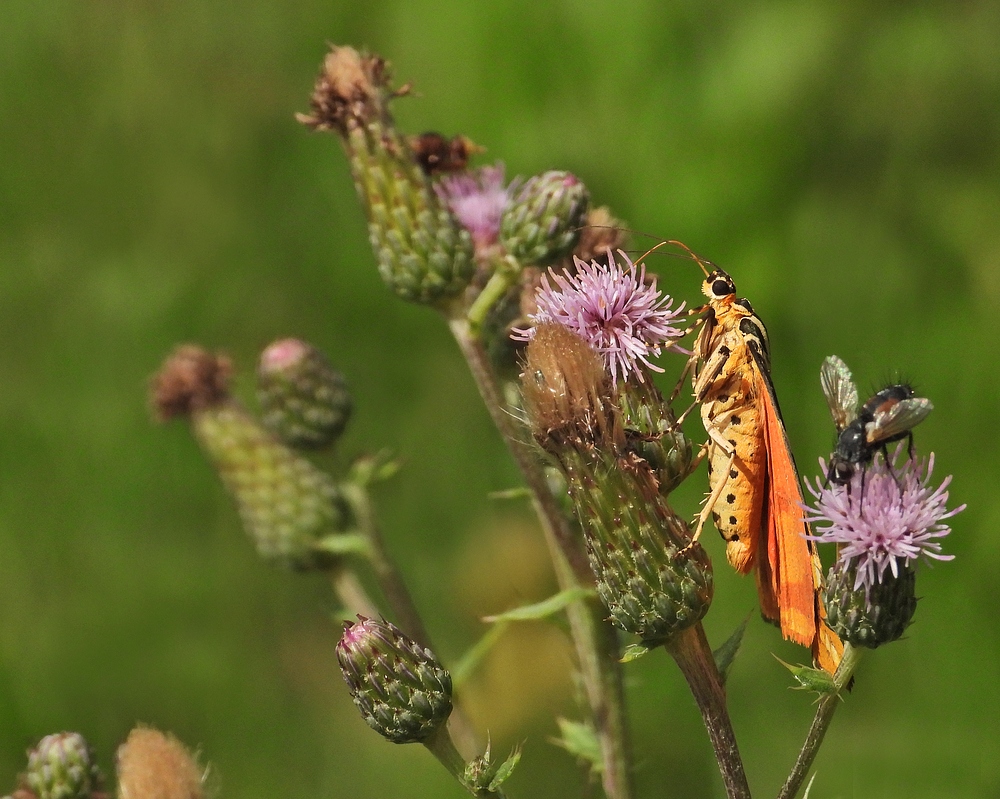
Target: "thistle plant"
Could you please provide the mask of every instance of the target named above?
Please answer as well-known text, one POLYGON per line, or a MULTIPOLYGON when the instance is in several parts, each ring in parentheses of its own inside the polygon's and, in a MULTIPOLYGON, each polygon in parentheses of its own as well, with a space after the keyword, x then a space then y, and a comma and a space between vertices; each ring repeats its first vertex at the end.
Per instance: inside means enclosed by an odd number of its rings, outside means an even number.
MULTIPOLYGON (((381 57, 338 45, 325 58, 303 123, 313 131, 333 133, 348 157, 378 271, 395 295, 441 314, 522 477, 551 555, 560 592, 541 603, 501 614, 506 621, 566 616, 585 718, 559 720, 562 747, 584 759, 609 799, 636 797, 623 675, 630 661, 662 648, 674 659, 699 709, 727 797, 745 799, 752 795, 727 707, 725 679, 738 655, 742 627, 713 652, 702 625, 716 592, 710 543, 691 530, 698 508, 681 506, 674 491, 696 475, 707 447, 682 427, 690 408, 674 408, 689 373, 722 366, 735 348, 767 356, 764 329, 736 330, 712 358, 685 348, 685 338, 704 324, 715 305, 687 311, 680 285, 666 293, 641 259, 626 253, 623 226, 606 207, 591 208, 591 193, 579 176, 558 168, 507 183, 503 163, 478 168, 468 163, 478 149, 465 138, 400 133, 389 110, 410 88, 393 89, 389 66, 381 57), (677 378, 667 399, 656 382, 677 378)), ((153 380, 153 404, 159 419, 184 418, 227 489, 259 555, 299 573, 328 573, 347 621, 336 647, 336 660, 363 721, 389 742, 424 745, 472 796, 502 797, 523 750, 495 759, 487 730, 472 729, 462 710, 462 679, 497 637, 490 632, 456 665, 438 654, 379 527, 371 486, 396 474, 399 464, 385 453, 360 453, 343 469, 315 456, 340 438, 354 405, 345 379, 314 345, 286 338, 266 348, 258 366, 259 417, 232 395, 230 360, 192 345, 177 349, 153 380)), ((903 458, 901 447, 892 458, 865 450, 851 478, 830 485, 825 461, 809 489, 815 504, 801 508, 813 544, 834 551, 835 564, 825 576, 817 557, 810 564, 816 615, 845 642, 843 658, 833 675, 810 662, 790 666, 794 681, 819 693, 816 715, 779 797, 798 796, 833 717, 856 673, 860 652, 901 639, 916 610, 915 568, 920 560, 947 561, 940 540, 949 533, 948 478, 935 487, 931 481, 934 459, 903 458)), ((67 737, 38 750, 20 789, 39 799, 96 795, 84 744, 67 737)), ((119 792, 123 799, 144 799, 137 752, 156 750, 176 765, 170 797, 200 799, 203 773, 175 742, 137 731, 119 754, 119 792)), ((864 438, 872 432, 855 409, 851 430, 864 438)), ((886 433, 881 444, 913 435, 903 428, 886 433)))

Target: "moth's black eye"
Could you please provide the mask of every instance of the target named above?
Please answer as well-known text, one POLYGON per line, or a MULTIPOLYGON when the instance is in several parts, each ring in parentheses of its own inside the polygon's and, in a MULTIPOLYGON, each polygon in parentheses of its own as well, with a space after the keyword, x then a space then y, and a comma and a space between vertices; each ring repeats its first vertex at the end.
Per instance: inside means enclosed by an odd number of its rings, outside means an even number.
POLYGON ((732 293, 732 287, 728 280, 721 279, 716 279, 712 285, 712 291, 714 296, 725 296, 732 293))

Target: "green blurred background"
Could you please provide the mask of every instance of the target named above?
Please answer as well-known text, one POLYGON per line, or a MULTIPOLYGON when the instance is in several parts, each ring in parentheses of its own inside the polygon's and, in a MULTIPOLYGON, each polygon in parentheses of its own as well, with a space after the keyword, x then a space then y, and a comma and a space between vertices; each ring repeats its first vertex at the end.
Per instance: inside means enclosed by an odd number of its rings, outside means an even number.
MULTIPOLYGON (((0 789, 12 786, 26 747, 48 732, 77 729, 92 741, 109 771, 115 747, 137 720, 157 725, 202 748, 228 797, 459 797, 464 794, 420 747, 394 747, 370 732, 356 715, 333 660, 335 603, 321 578, 293 576, 259 563, 228 499, 183 425, 153 426, 144 400, 146 379, 176 342, 228 349, 242 369, 240 392, 249 399, 255 354, 276 336, 299 335, 325 348, 351 381, 358 406, 341 457, 390 445, 407 459, 404 471, 378 493, 384 527, 445 659, 453 662, 484 630, 477 616, 544 597, 554 588, 538 533, 521 507, 486 498, 518 480, 443 325, 433 313, 390 297, 376 274, 344 158, 335 140, 296 125, 328 42, 367 46, 385 55, 419 94, 394 106, 402 129, 465 133, 507 164, 509 175, 569 168, 631 228, 684 241, 729 270, 770 327, 777 387, 800 465, 828 452, 834 434, 817 380, 822 357, 835 351, 851 366, 863 391, 901 373, 934 401, 936 411, 917 433, 920 450, 937 452, 939 475, 954 473, 953 503, 969 502, 944 547, 956 561, 920 572, 918 613, 907 639, 868 657, 820 755, 813 797, 992 797, 1000 795, 997 587, 1000 552, 997 450, 1000 283, 1000 8, 997 3, 751 2, 419 2, 7 0, 0 7, 0 420, 0 789)), ((570 757, 550 744, 554 714, 578 715, 568 647, 560 630, 537 623, 510 633, 470 686, 469 710, 500 751, 526 740, 523 762, 509 784, 511 797, 576 797, 586 787, 570 757)), ((678 671, 663 654, 627 667, 642 796, 721 796, 707 740, 678 671)), ((736 728, 757 795, 774 795, 811 718, 811 697, 787 690, 788 676, 769 653, 802 658, 755 618, 728 688, 736 728)), ((717 643, 754 607, 753 582, 731 576, 711 535, 719 589, 705 627, 717 643)), ((697 301, 698 274, 678 260, 654 261, 668 291, 697 301)))

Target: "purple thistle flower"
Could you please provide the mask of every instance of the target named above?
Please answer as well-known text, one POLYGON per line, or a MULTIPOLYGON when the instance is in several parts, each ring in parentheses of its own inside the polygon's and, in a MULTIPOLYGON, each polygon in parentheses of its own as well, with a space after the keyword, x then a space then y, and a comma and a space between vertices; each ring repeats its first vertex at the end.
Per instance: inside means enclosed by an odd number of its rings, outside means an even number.
POLYGON ((496 242, 499 233, 501 216, 509 198, 508 190, 504 186, 504 165, 499 161, 496 165, 484 167, 474 171, 455 174, 441 178, 434 186, 439 198, 446 203, 456 218, 471 233, 477 250, 487 247, 496 242))
MULTIPOLYGON (((618 251, 628 267, 618 265, 610 252, 608 266, 595 261, 589 264, 575 257, 576 274, 564 269, 561 275, 550 268, 536 294, 537 312, 528 316, 534 326, 553 321, 567 327, 585 340, 604 357, 615 384, 633 371, 641 382, 645 379, 639 364, 660 373, 664 370, 649 361, 650 356, 658 356, 663 348, 670 349, 687 331, 672 325, 684 310, 684 302, 677 309, 671 309, 672 298, 657 290, 655 276, 647 285, 645 266, 637 267, 622 250, 618 251)), ((526 341, 533 338, 534 327, 512 330, 512 338, 526 341)))
MULTIPOLYGON (((856 569, 855 590, 863 586, 868 591, 877 583, 882 583, 887 569, 897 578, 901 570, 920 558, 944 561, 951 560, 955 556, 942 554, 939 539, 947 535, 951 528, 943 522, 965 509, 966 505, 947 511, 949 476, 935 489, 929 484, 935 460, 932 452, 929 458, 907 460, 901 468, 892 468, 879 455, 868 469, 858 469, 848 485, 823 485, 825 478, 816 478, 815 487, 806 481, 808 490, 816 500, 815 507, 807 507, 806 520, 815 526, 817 534, 808 538, 815 541, 840 544, 838 565, 849 566, 852 560, 856 569)), ((825 460, 819 459, 822 475, 827 473, 825 460)), ((901 445, 893 455, 892 462, 898 461, 901 445)))

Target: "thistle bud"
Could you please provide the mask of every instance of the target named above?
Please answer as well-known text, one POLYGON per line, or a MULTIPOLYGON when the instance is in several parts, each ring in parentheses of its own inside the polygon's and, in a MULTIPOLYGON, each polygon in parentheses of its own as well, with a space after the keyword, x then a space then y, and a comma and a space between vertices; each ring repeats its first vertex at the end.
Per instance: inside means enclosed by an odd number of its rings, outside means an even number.
POLYGON ((197 440, 235 499, 245 527, 261 556, 297 569, 320 568, 328 565, 330 556, 315 548, 319 538, 344 531, 350 522, 345 503, 333 479, 277 439, 228 394, 229 361, 192 345, 179 348, 166 362, 153 381, 153 402, 162 420, 178 414, 189 418, 197 440))
POLYGON ((359 616, 358 621, 347 626, 337 647, 337 658, 354 702, 368 725, 393 743, 412 743, 426 740, 446 721, 452 710, 452 683, 450 673, 442 667, 430 650, 422 647, 389 622, 359 616))
POLYGON ((612 215, 606 205, 589 210, 578 241, 572 255, 585 263, 597 262, 607 265, 614 261, 614 252, 626 249, 627 236, 621 222, 612 215))
POLYGON ((91 750, 85 739, 79 733, 63 732, 44 737, 28 755, 28 765, 24 778, 27 785, 37 799, 88 799, 94 791, 100 790, 102 779, 91 750))
POLYGON ((363 55, 349 47, 333 47, 325 60, 311 100, 312 115, 299 115, 299 121, 315 130, 332 130, 339 135, 349 159, 356 187, 368 217, 369 236, 383 280, 401 298, 424 304, 439 304, 461 292, 472 277, 474 266, 472 240, 433 191, 430 180, 406 139, 397 132, 388 108, 389 101, 400 93, 389 89, 390 75, 386 62, 376 55, 363 55))
POLYGON ((650 379, 642 382, 628 381, 619 384, 617 401, 621 411, 627 448, 631 453, 645 461, 655 477, 661 494, 666 497, 691 473, 693 452, 691 441, 677 425, 674 413, 650 379))
POLYGON ((900 568, 898 574, 886 573, 881 580, 868 587, 862 585, 855 588, 857 580, 856 568, 846 562, 838 562, 830 571, 822 596, 827 615, 826 622, 842 639, 854 646, 873 649, 900 638, 911 622, 916 609, 915 572, 909 567, 900 568))
POLYGON ((512 191, 501 221, 500 240, 510 255, 524 265, 544 265, 552 263, 572 251, 579 239, 581 226, 585 221, 590 202, 589 193, 583 183, 568 172, 550 171, 528 179, 518 190, 512 191))
POLYGON ((670 508, 661 489, 661 479, 649 460, 636 454, 627 437, 622 412, 611 387, 611 378, 598 355, 584 340, 560 324, 539 324, 527 349, 526 366, 522 379, 524 405, 535 440, 555 461, 566 478, 568 493, 585 534, 588 557, 596 579, 598 595, 616 626, 652 642, 664 641, 700 620, 708 610, 714 590, 711 563, 699 543, 693 542, 687 524, 670 508))
POLYGON ((318 449, 333 443, 344 430, 352 411, 352 399, 343 376, 333 368, 324 354, 313 346, 297 339, 283 339, 268 346, 261 355, 257 372, 257 392, 264 424, 283 441, 291 446, 308 449, 318 449))

